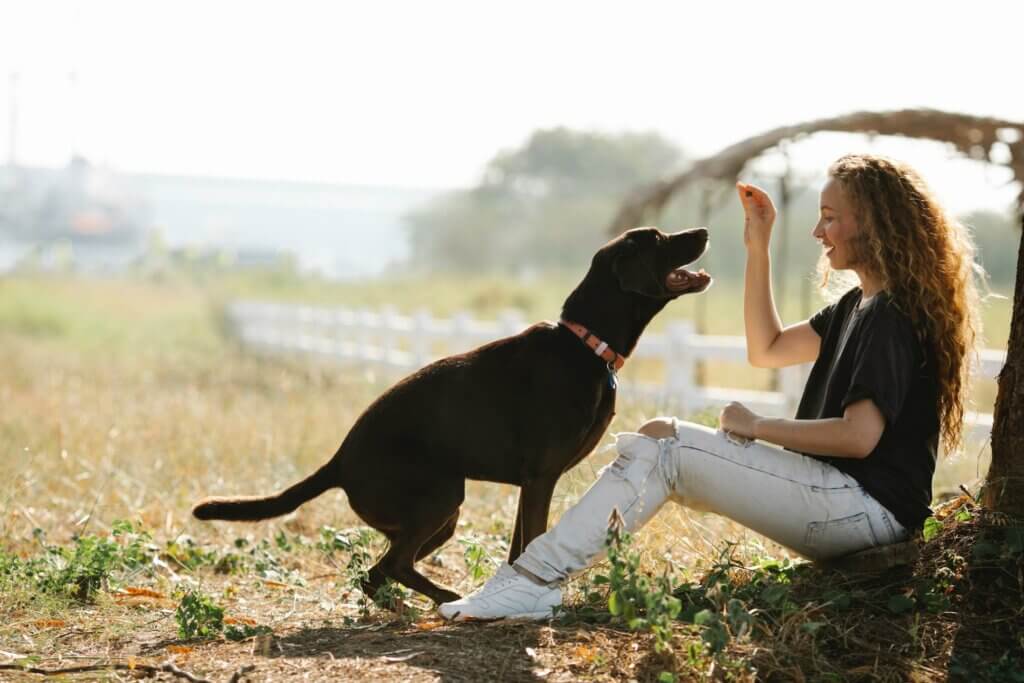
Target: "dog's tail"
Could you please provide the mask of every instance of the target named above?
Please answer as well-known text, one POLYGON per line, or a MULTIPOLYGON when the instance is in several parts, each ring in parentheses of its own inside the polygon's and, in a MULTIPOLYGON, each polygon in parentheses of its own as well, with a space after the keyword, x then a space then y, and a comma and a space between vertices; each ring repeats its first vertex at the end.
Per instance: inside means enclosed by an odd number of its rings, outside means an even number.
POLYGON ((207 498, 200 502, 193 508, 192 513, 197 519, 204 520, 256 521, 276 517, 292 512, 302 504, 320 495, 330 488, 338 485, 333 469, 336 463, 332 460, 308 477, 276 495, 261 497, 256 496, 207 498))

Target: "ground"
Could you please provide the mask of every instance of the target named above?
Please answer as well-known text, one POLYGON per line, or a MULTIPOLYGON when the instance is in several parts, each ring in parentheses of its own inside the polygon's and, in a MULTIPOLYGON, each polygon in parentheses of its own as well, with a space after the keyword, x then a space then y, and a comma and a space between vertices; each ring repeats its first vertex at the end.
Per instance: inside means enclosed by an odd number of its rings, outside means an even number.
MULTIPOLYGON (((392 380, 371 369, 250 356, 221 333, 219 307, 230 292, 173 282, 24 278, 0 282, 0 461, 10 464, 0 481, 0 680, 40 680, 40 671, 96 667, 67 677, 117 681, 149 674, 169 661, 181 671, 219 683, 242 671, 248 680, 544 680, 919 680, 1024 681, 1023 535, 1018 522, 987 513, 965 495, 936 510, 914 563, 871 574, 814 566, 727 520, 671 505, 633 539, 623 539, 608 561, 570 583, 564 612, 548 623, 445 624, 423 597, 393 591, 373 605, 355 587, 361 569, 384 548, 381 539, 362 528, 340 492, 330 492, 287 517, 260 524, 200 523, 188 517, 192 503, 207 494, 272 492, 298 479, 331 455, 355 417, 392 380)), ((420 567, 433 579, 465 594, 481 584, 504 557, 517 492, 510 486, 472 482, 456 537, 420 567)), ((975 489, 985 469, 984 448, 942 460, 935 490, 975 489)), ((594 454, 559 482, 552 520, 576 499, 612 455, 608 435, 594 454)), ((621 401, 610 432, 628 430, 672 407, 621 401)), ((714 424, 714 412, 687 417, 714 424)), ((161 680, 185 679, 164 670, 161 680)))

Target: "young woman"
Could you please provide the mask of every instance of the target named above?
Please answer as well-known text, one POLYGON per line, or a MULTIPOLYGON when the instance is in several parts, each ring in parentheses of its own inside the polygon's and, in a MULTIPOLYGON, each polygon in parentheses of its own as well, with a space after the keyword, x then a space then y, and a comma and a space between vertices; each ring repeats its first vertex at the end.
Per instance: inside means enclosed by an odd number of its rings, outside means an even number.
POLYGON ((549 531, 534 540, 512 566, 506 564, 476 593, 438 608, 448 619, 546 618, 562 600, 560 584, 603 556, 609 513, 618 508, 629 532, 641 527, 668 501, 723 515, 807 557, 825 559, 907 539, 930 513, 931 485, 940 437, 948 452, 956 449, 960 441, 969 363, 978 328, 974 282, 974 250, 968 232, 942 209, 917 172, 905 165, 879 156, 847 155, 834 162, 820 196, 820 217, 812 233, 824 250, 819 262, 823 288, 854 285, 808 320, 782 328, 770 287, 769 241, 776 211, 768 194, 753 185, 736 183, 745 214, 744 241, 747 252, 744 305, 748 360, 756 367, 774 368, 815 361, 794 419, 762 417, 737 402, 722 409, 719 431, 673 418, 657 418, 617 438, 618 458, 604 470, 589 491, 549 531))

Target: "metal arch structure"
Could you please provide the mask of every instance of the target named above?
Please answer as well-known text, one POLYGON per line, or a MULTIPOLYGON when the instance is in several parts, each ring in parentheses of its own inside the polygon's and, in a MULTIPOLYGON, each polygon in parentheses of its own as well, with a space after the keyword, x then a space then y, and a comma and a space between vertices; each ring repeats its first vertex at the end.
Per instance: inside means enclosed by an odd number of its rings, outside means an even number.
POLYGON ((698 160, 691 167, 675 176, 641 188, 626 199, 609 227, 609 232, 614 235, 633 227, 650 223, 656 219, 673 196, 695 181, 708 179, 734 182, 749 161, 787 141, 795 141, 818 132, 842 132, 905 137, 930 140, 952 144, 965 157, 1010 168, 1022 188, 1018 198, 1018 208, 1024 208, 1024 123, 995 118, 976 116, 930 109, 907 109, 881 112, 864 111, 777 128, 733 144, 715 155, 698 160), (992 151, 1002 144, 1010 157, 1001 161, 992 151))

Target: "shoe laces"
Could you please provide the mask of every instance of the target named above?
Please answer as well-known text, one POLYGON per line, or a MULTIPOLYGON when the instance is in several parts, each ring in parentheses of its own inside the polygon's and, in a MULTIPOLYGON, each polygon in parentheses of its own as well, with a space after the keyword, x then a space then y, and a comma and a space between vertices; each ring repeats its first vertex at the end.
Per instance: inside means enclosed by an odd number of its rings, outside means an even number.
POLYGON ((499 570, 487 583, 485 587, 485 593, 495 592, 506 587, 518 578, 519 574, 509 565, 504 565, 499 570))

